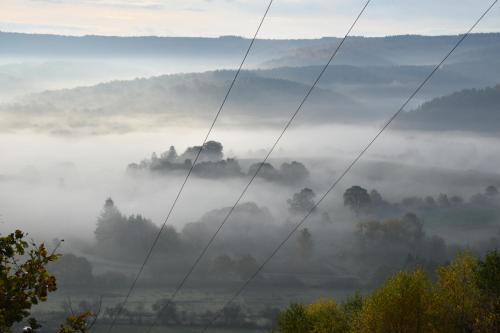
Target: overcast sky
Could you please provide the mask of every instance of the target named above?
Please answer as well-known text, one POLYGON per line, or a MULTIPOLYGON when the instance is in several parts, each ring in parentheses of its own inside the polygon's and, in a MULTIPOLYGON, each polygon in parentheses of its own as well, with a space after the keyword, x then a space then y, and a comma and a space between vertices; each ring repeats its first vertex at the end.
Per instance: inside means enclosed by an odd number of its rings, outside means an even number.
MULTIPOLYGON (((189 36, 252 35, 269 0, 0 0, 0 30, 7 31, 78 35, 92 34, 129 36, 134 35, 189 36)), ((401 34, 454 34, 464 32, 493 0, 373 0, 353 34, 358 35, 379 36, 401 34)), ((366 0, 276 0, 260 35, 266 38, 311 38, 325 36, 342 36, 366 0)), ((476 30, 500 32, 500 3, 476 30)))

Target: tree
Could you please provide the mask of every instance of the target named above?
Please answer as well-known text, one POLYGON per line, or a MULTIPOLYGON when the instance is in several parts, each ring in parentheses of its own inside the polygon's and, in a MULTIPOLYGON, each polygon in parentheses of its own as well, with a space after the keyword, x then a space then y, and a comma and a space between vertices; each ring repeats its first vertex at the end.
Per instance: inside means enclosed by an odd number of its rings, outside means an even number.
POLYGON ((476 275, 476 279, 479 287, 481 291, 492 296, 492 297, 500 300, 500 254, 496 249, 486 254, 484 261, 479 260, 475 271, 476 275))
POLYGON ((301 304, 292 304, 280 314, 278 318, 278 331, 281 333, 309 333, 312 325, 308 316, 306 312, 306 307, 301 304))
POLYGON ((306 313, 311 324, 311 328, 309 332, 314 333, 347 333, 349 330, 349 324, 348 319, 342 311, 340 307, 331 300, 320 300, 311 304, 306 307, 306 313))
POLYGON ((497 250, 487 253, 487 254, 484 260, 479 260, 475 271, 477 286, 481 293, 481 305, 484 312, 482 318, 479 322, 481 325, 481 330, 485 332, 494 331, 494 329, 500 327, 500 254, 497 250))
POLYGON ((218 320, 224 324, 224 325, 229 326, 241 326, 244 322, 245 318, 245 314, 241 306, 237 304, 232 303, 222 309, 221 311, 220 320, 218 320))
POLYGON ((485 195, 491 198, 496 198, 499 194, 499 193, 498 189, 494 186, 490 185, 492 186, 488 186, 485 191, 485 195))
POLYGON ((223 146, 220 142, 214 141, 207 141, 203 146, 203 154, 204 159, 215 162, 223 159, 223 146))
POLYGON ((427 207, 427 208, 431 209, 435 208, 436 204, 435 199, 431 196, 427 196, 426 198, 425 196, 424 202, 427 207))
POLYGON ((271 181, 275 181, 279 179, 279 174, 277 170, 269 163, 255 163, 250 166, 248 171, 248 175, 253 177, 257 171, 258 170, 259 170, 258 177, 271 181))
POLYGON ((484 260, 477 260, 469 254, 460 254, 451 264, 439 268, 437 282, 433 285, 421 268, 411 272, 400 272, 387 279, 383 285, 364 299, 358 293, 338 307, 332 300, 320 300, 310 305, 292 304, 278 315, 278 332, 286 333, 291 332, 320 333, 324 332, 361 333, 418 333, 422 332, 441 333, 499 333, 500 321, 500 255, 496 250, 487 254, 484 260))
POLYGON ((212 161, 214 162, 222 160, 223 156, 223 147, 220 142, 212 141, 208 141, 202 146, 204 147, 198 146, 188 147, 184 153, 179 157, 180 161, 184 161, 189 160, 193 161, 201 150, 202 150, 199 156, 199 162, 208 161, 212 161))
POLYGON ((364 300, 360 293, 356 292, 353 296, 348 297, 346 301, 342 304, 342 310, 347 319, 349 323, 350 328, 352 329, 352 325, 361 312, 363 305, 364 300))
POLYGON ((171 300, 167 299, 162 299, 153 304, 152 308, 156 313, 158 320, 163 324, 175 324, 179 322, 179 316, 177 307, 176 303, 171 300))
POLYGON ((443 194, 439 194, 437 201, 438 205, 441 207, 445 208, 450 206, 450 202, 448 196, 449 195, 443 194))
POLYGON ((301 163, 296 161, 292 161, 291 163, 283 163, 280 168, 281 176, 283 181, 288 184, 291 184, 299 182, 305 179, 309 176, 309 172, 305 166, 301 163))
POLYGON ((294 194, 292 198, 287 200, 288 205, 288 209, 291 213, 296 214, 304 214, 309 212, 314 207, 315 203, 313 199, 316 195, 312 190, 308 188, 304 188, 299 192, 294 194))
MULTIPOLYGON (((14 324, 27 320, 29 332, 35 332, 41 327, 35 318, 29 318, 31 308, 40 302, 46 302, 49 293, 56 291, 56 278, 47 271, 47 265, 56 261, 60 256, 59 254, 49 253, 43 244, 39 245, 25 240, 26 236, 21 230, 17 230, 13 233, 0 237, 0 332, 11 332, 14 324)), ((97 315, 87 312, 79 315, 73 314, 66 319, 66 323, 60 326, 57 333, 87 333, 95 322, 97 315)))
POLYGON ((311 234, 307 228, 305 228, 300 231, 298 236, 297 239, 297 243, 299 254, 304 260, 304 258, 308 258, 312 255, 313 245, 312 238, 311 234))
POLYGON ((346 190, 343 196, 344 200, 344 205, 350 207, 354 211, 357 216, 363 211, 367 209, 370 205, 371 201, 370 195, 368 194, 367 190, 359 186, 353 186, 346 190))
POLYGON ((385 202, 383 198, 379 192, 376 190, 374 189, 370 191, 370 196, 371 202, 375 207, 380 206, 385 204, 385 202))
POLYGON ((477 260, 469 254, 459 255, 450 265, 438 268, 438 280, 435 287, 433 305, 435 319, 435 325, 440 331, 447 332, 473 332, 476 323, 480 317, 480 308, 481 302, 480 295, 480 291, 476 282, 476 278, 475 273, 477 269, 477 260))
POLYGON ((122 223, 125 218, 116 207, 113 200, 111 198, 107 198, 104 205, 103 209, 100 215, 97 220, 97 224, 95 232, 94 232, 98 245, 103 247, 108 248, 112 242, 112 239, 117 236, 115 235, 116 229, 120 223, 122 223))
POLYGON ((161 159, 166 161, 172 163, 176 161, 178 157, 178 155, 174 146, 170 146, 169 150, 161 155, 161 159))
POLYGON ((81 314, 71 315, 66 319, 66 323, 61 325, 56 333, 88 333, 96 322, 97 316, 90 312, 86 312, 81 314))
POLYGON ((343 307, 339 306, 332 300, 321 300, 321 299, 309 305, 296 304, 292 304, 278 316, 278 332, 285 333, 348 333, 350 328, 349 318, 345 312, 343 307))
MULTIPOLYGON (((0 238, 0 332, 10 332, 12 326, 16 323, 20 322, 29 316, 32 306, 47 300, 48 293, 52 292, 56 290, 56 278, 48 272, 46 268, 48 263, 56 261, 60 256, 56 254, 49 254, 43 244, 37 246, 34 242, 29 243, 25 239, 25 235, 21 230, 16 230, 15 232, 0 238)), ((36 322, 32 321, 34 327, 36 322)))
POLYGON ((423 271, 419 269, 414 272, 400 272, 393 277, 387 280, 385 284, 365 300, 360 313, 354 324, 354 332, 365 333, 396 333, 400 332, 411 333, 430 332, 430 317, 429 307, 431 303, 431 284, 423 271))
MULTIPOLYGON (((121 214, 111 198, 107 199, 101 214, 98 219, 95 234, 97 243, 95 250, 99 255, 109 258, 133 262, 141 260, 149 249, 148 244, 150 244, 157 235, 159 230, 157 226, 150 220, 140 215, 132 215, 127 217, 121 214), (123 248, 124 243, 129 245, 123 248)), ((180 241, 176 230, 170 226, 166 226, 161 235, 157 246, 160 251, 167 251, 178 247, 180 241)))

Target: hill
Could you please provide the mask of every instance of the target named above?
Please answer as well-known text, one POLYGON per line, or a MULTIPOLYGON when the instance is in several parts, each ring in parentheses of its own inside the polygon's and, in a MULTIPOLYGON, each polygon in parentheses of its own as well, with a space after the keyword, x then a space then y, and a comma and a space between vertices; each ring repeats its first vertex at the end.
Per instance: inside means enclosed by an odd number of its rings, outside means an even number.
MULTIPOLYGON (((93 86, 51 91, 26 96, 15 103, 0 105, 0 111, 4 116, 0 126, 6 128, 25 128, 34 127, 47 130, 74 130, 87 127, 99 127, 112 120, 120 128, 119 124, 132 123, 131 126, 140 126, 141 122, 133 123, 132 120, 141 118, 151 126, 160 126, 172 121, 192 121, 211 119, 219 106, 234 75, 234 71, 215 71, 202 73, 167 75, 156 77, 126 81, 114 81, 93 86), (16 120, 21 112, 25 120, 22 124, 16 120)), ((229 120, 243 125, 247 123, 280 123, 292 113, 307 90, 308 85, 288 80, 262 77, 250 72, 243 72, 227 104, 221 121, 229 120)), ((311 106, 308 110, 307 121, 328 121, 350 117, 351 112, 358 107, 358 103, 339 93, 323 89, 317 89, 313 94, 311 106)))
POLYGON ((443 97, 437 98, 423 104, 418 108, 402 115, 396 127, 411 128, 422 130, 457 130, 481 132, 486 132, 498 135, 500 127, 500 85, 497 86, 483 89, 473 89, 463 90, 443 97))
MULTIPOLYGON (((436 63, 456 42, 459 36, 432 36, 402 35, 400 36, 376 37, 352 37, 348 39, 335 60, 336 64, 364 66, 413 65, 430 65, 436 63)), ((333 38, 324 38, 322 44, 316 46, 300 47, 293 52, 282 57, 278 57, 264 63, 264 67, 273 68, 271 67, 316 65, 325 63, 332 51, 338 44, 340 40, 333 38)), ((451 63, 482 59, 484 53, 476 50, 484 48, 488 57, 500 51, 500 34, 496 33, 487 34, 471 34, 467 40, 450 60, 451 63)))

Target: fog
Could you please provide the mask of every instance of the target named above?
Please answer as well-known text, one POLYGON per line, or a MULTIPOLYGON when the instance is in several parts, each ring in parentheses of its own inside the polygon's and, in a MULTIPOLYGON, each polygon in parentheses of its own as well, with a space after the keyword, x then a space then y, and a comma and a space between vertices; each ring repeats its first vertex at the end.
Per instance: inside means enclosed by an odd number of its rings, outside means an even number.
MULTIPOLYGON (((109 321, 161 227, 199 149, 203 150, 132 296, 128 311, 151 316, 165 302, 230 210, 306 92, 326 53, 338 40, 265 41, 237 82, 205 146, 199 147, 234 74, 235 63, 245 39, 175 40, 171 49, 163 47, 154 55, 134 54, 141 40, 109 41, 123 44, 125 55, 118 57, 113 49, 88 48, 86 56, 57 58, 45 47, 29 58, 21 47, 22 58, 0 57, 0 80, 10 83, 0 94, 0 231, 3 235, 19 228, 52 249, 64 238, 58 250, 65 255, 51 268, 61 285, 49 308, 68 310, 67 298, 73 297, 88 307, 104 294, 106 312, 102 318, 109 321), (239 47, 225 55, 210 43, 224 43, 239 47), (201 61, 198 52, 210 54, 209 61, 201 61)), ((341 298, 356 290, 369 292, 393 272, 420 266, 432 275, 438 266, 449 261, 457 252, 467 250, 479 255, 500 245, 500 134, 498 70, 500 63, 492 60, 486 72, 484 63, 500 45, 498 34, 477 35, 462 54, 452 59, 404 111, 318 207, 256 279, 239 303, 252 320, 227 318, 226 326, 271 327, 273 308, 326 295, 341 298), (486 48, 487 52, 464 58, 475 44, 486 48)), ((419 43, 430 43, 427 37, 406 36, 377 39, 356 39, 355 47, 373 42, 377 63, 346 53, 328 72, 284 136, 187 282, 176 306, 187 313, 180 323, 200 325, 218 304, 246 280, 315 204, 405 100, 431 67, 411 60, 419 43), (383 46, 401 47, 401 58, 387 52, 383 46)), ((74 52, 66 44, 83 46, 71 38, 53 47, 63 52, 74 52)), ((424 54, 426 60, 438 57, 436 49, 424 54)), ((450 43, 451 37, 443 36, 431 41, 450 43)), ((42 38, 35 35, 11 38, 42 38)))
MULTIPOLYGON (((126 215, 139 213, 150 218, 157 224, 161 223, 186 172, 180 171, 171 175, 143 175, 135 179, 127 174, 127 165, 149 157, 153 152, 162 153, 172 144, 180 152, 189 146, 197 144, 203 136, 205 128, 166 128, 158 132, 84 137, 63 137, 24 133, 2 134, 0 148, 3 158, 0 194, 4 228, 20 227, 49 236, 56 232, 65 237, 84 234, 91 238, 95 225, 95 220, 106 197, 112 197, 126 215), (27 204, 31 209, 18 209, 27 204)), ((500 147, 498 138, 473 135, 469 133, 440 133, 388 131, 343 182, 328 201, 340 201, 342 190, 353 184, 361 184, 366 187, 380 189, 390 200, 406 196, 451 193, 467 197, 498 180, 498 164, 500 160, 500 147)), ((280 161, 301 161, 311 172, 310 178, 304 186, 311 187, 319 195, 378 130, 375 125, 370 127, 362 126, 300 126, 288 132, 272 157, 270 162, 278 166, 280 161)), ((230 206, 248 179, 202 179, 194 177, 189 182, 170 223, 179 227, 213 209, 230 206)), ((249 165, 262 159, 277 133, 274 129, 255 130, 216 128, 213 136, 223 144, 226 157, 233 157, 240 161, 243 171, 247 172, 249 165)), ((285 205, 286 201, 302 185, 268 184, 261 180, 252 186, 244 201, 253 201, 272 210, 285 205)))

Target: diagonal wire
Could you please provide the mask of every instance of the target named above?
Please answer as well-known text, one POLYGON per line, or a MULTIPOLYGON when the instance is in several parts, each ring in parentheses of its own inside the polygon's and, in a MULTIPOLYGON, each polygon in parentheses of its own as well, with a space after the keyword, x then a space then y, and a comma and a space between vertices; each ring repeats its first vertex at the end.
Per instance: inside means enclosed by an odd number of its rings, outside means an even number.
POLYGON ((141 275, 146 265, 149 260, 156 245, 169 219, 173 212, 175 207, 192 172, 197 163, 204 146, 208 139, 235 84, 253 46, 262 27, 265 20, 274 1, 275 0, 270 0, 262 17, 255 33, 236 72, 232 81, 214 118, 205 137, 201 146, 198 150, 195 158, 178 192, 161 227, 154 239, 152 244, 145 257, 143 262, 140 267, 118 311, 115 315, 107 331, 107 333, 111 332, 116 323, 117 318, 121 315, 122 310, 129 299, 133 290, 134 290, 141 275))
MULTIPOLYGON (((209 240, 187 273, 176 288, 171 297, 170 300, 174 300, 185 284, 220 232, 236 208, 261 170, 294 120, 303 107, 306 102, 322 77, 350 34, 372 0, 368 0, 364 5, 349 28, 347 32, 339 44, 334 50, 332 54, 303 98, 301 102, 284 127, 265 157, 256 170, 224 218, 219 226, 209 240)), ((156 318, 148 329, 148 333, 149 333, 156 324, 156 318)))
POLYGON ((324 200, 349 172, 362 157, 371 147, 382 134, 413 99, 429 81, 432 77, 441 67, 446 61, 470 34, 482 20, 491 10, 499 0, 494 0, 493 2, 465 34, 461 36, 457 43, 454 46, 441 61, 427 76, 424 80, 415 90, 397 111, 389 119, 385 124, 361 151, 329 188, 321 197, 317 202, 274 250, 251 276, 224 305, 209 322, 204 328, 203 332, 207 331, 208 327, 212 325, 220 316, 223 310, 234 301, 262 270, 267 263, 272 259, 293 235, 306 221, 313 212, 324 200))
POLYGON ((302 100, 299 106, 288 121, 263 160, 259 165, 255 172, 231 208, 226 215, 223 220, 198 257, 173 294, 171 298, 175 298, 186 282, 213 242, 232 214, 261 170, 275 149, 289 127, 300 111, 321 78, 338 52, 361 16, 367 7, 371 0, 368 0, 358 15, 345 36, 336 48, 326 64, 321 71, 317 78, 311 86, 302 100))

